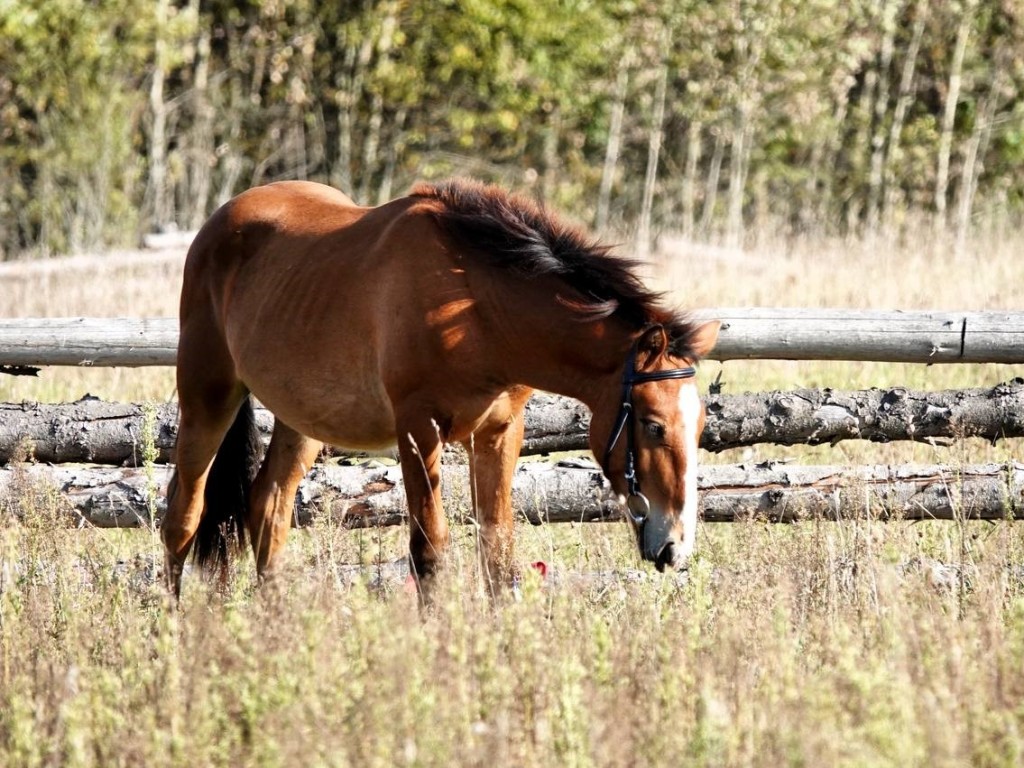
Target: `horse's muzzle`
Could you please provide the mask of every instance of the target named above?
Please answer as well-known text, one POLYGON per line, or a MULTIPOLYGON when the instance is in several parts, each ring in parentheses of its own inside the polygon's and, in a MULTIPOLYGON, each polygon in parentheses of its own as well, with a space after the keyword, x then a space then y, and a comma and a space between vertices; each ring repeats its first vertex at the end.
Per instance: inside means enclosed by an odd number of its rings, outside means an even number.
POLYGON ((681 546, 676 542, 669 540, 661 549, 653 560, 657 571, 663 573, 666 569, 672 571, 679 572, 687 570, 689 566, 689 558, 684 554, 681 546))
POLYGON ((684 554, 683 548, 680 543, 671 538, 665 541, 656 551, 646 546, 645 535, 646 521, 634 527, 642 557, 644 560, 654 563, 656 569, 662 573, 666 571, 686 571, 689 564, 689 557, 684 554))

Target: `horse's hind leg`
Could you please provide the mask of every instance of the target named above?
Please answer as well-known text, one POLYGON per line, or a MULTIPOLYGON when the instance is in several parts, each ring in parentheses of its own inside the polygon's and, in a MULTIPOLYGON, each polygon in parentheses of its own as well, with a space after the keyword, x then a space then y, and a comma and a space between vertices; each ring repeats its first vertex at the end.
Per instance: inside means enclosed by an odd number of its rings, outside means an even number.
POLYGON ((173 594, 179 596, 182 571, 205 508, 204 492, 212 463, 246 393, 244 389, 238 389, 212 403, 190 403, 183 399, 180 403, 180 413, 175 457, 176 467, 168 492, 168 508, 160 528, 166 551, 166 580, 173 594))
POLYGON ((258 575, 262 580, 271 575, 276 555, 284 545, 290 526, 297 487, 315 460, 322 443, 300 434, 277 419, 267 455, 253 485, 247 525, 256 561, 258 575))
POLYGON ((182 570, 205 510, 205 490, 212 463, 248 391, 237 378, 226 346, 221 338, 211 330, 217 325, 206 317, 196 316, 183 325, 178 349, 177 380, 179 403, 179 421, 175 457, 176 468, 168 492, 168 507, 160 530, 166 551, 165 579, 172 593, 179 596, 182 570))

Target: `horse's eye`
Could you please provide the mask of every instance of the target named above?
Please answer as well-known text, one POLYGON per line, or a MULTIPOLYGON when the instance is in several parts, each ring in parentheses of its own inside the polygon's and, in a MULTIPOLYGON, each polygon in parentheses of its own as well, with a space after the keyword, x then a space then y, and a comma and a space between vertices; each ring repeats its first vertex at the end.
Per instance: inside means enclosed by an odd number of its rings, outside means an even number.
POLYGON ((643 423, 648 436, 659 441, 663 440, 665 436, 665 428, 662 424, 652 421, 645 421, 643 423))

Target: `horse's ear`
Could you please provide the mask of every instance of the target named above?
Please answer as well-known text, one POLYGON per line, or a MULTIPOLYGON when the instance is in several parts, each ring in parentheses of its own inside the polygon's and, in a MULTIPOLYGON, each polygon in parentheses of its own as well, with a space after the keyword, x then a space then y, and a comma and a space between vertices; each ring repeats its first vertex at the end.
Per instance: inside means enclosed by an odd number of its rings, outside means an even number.
MULTIPOLYGON (((654 325, 643 332, 637 342, 637 352, 646 356, 644 363, 658 359, 667 351, 670 342, 667 334, 663 326, 659 325, 654 325)), ((637 363, 642 365, 641 360, 637 363)))
POLYGON ((721 321, 715 320, 703 324, 694 329, 689 336, 688 341, 688 345, 694 356, 698 359, 705 357, 716 345, 721 327, 721 321))

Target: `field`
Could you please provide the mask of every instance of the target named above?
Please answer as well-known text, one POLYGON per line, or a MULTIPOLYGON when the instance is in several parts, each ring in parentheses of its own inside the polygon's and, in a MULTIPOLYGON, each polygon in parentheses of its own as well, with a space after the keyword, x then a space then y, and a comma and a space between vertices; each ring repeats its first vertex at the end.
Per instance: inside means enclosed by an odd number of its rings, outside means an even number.
MULTIPOLYGON (((0 500, 0 765, 251 765, 255 766, 432 765, 1020 765, 1024 757, 1024 529, 1015 524, 818 522, 776 527, 757 521, 700 529, 698 559, 686 578, 663 578, 638 564, 626 525, 521 526, 518 547, 523 562, 546 561, 549 579, 528 575, 517 599, 494 606, 481 595, 472 528, 459 527, 436 607, 421 615, 393 565, 405 550, 402 530, 345 532, 322 521, 291 536, 285 575, 268 589, 254 590, 251 562, 244 562, 225 594, 188 575, 181 609, 171 608, 159 583, 160 543, 154 532, 77 530, 60 523, 59 499, 27 484, 0 500)), ((1020 309, 1024 304, 1024 264, 1020 234, 991 233, 960 258, 927 235, 899 241, 785 241, 768 237, 746 254, 665 241, 650 267, 651 279, 682 305, 966 309, 1020 309)), ((151 259, 115 258, 56 269, 1 271, 0 315, 175 315, 180 254, 151 259)), ((920 366, 877 364, 730 362, 703 366, 702 385, 721 374, 726 393, 798 386, 948 388, 992 385, 1022 373, 1010 366, 920 366)), ((1021 441, 958 441, 951 447, 899 444, 747 449, 702 457, 706 461, 888 462, 935 461, 952 464, 1021 458, 1021 441)), ((75 370, 45 370, 39 380, 2 377, 0 400, 73 400, 87 393, 114 400, 165 400, 173 397, 173 374, 166 370, 75 370)))

